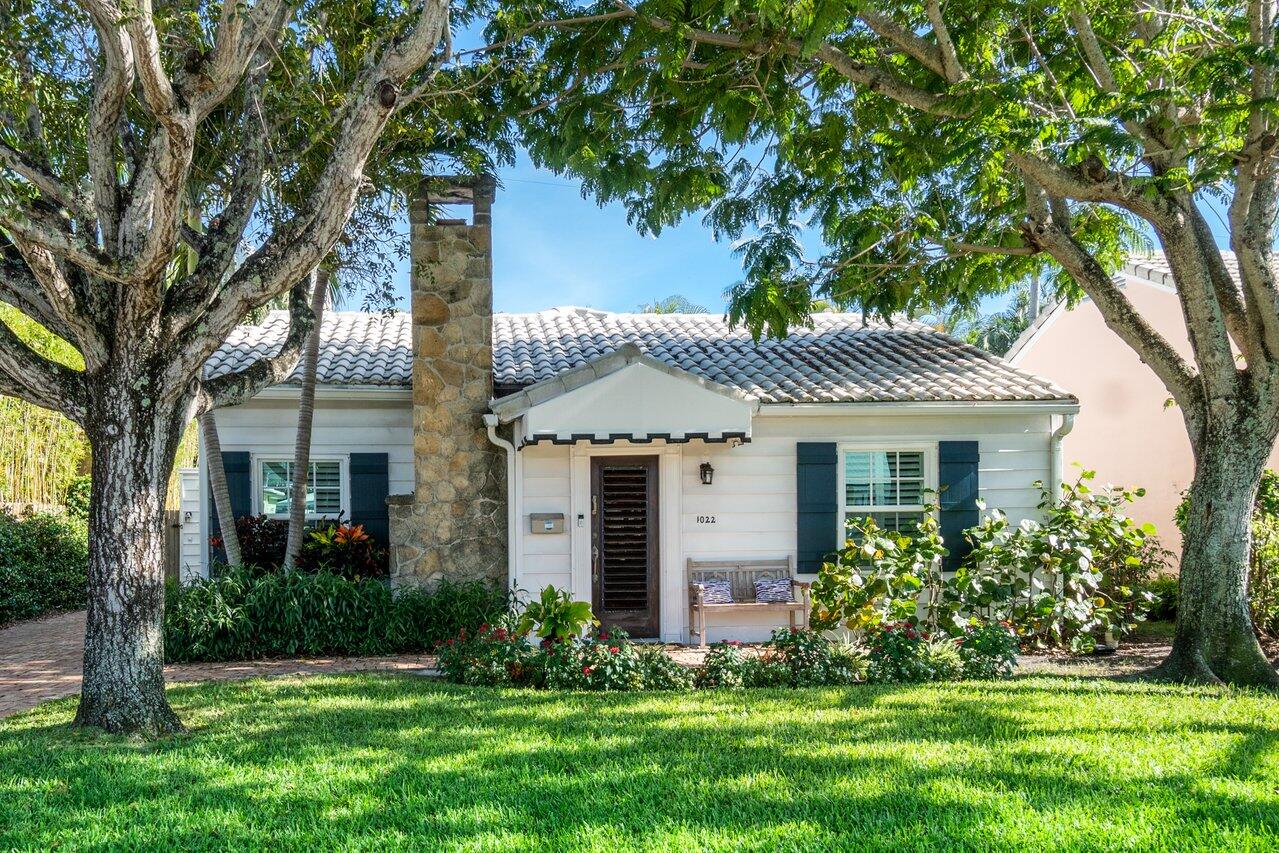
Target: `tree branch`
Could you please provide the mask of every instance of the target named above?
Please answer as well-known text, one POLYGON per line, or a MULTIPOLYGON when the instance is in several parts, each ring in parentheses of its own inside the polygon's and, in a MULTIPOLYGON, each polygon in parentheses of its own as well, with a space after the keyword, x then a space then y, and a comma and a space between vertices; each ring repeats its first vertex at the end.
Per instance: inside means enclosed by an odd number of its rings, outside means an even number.
POLYGON ((21 256, 15 256, 16 248, 0 252, 0 300, 9 304, 69 342, 74 342, 75 335, 54 310, 43 292, 43 288, 21 256))
POLYGON ((0 162, 6 167, 38 189, 49 201, 61 207, 70 215, 83 222, 91 222, 93 218, 85 208, 73 190, 63 185, 59 179, 34 158, 0 140, 0 162))
POLYGON ((93 191, 94 204, 103 244, 108 253, 119 257, 119 193, 114 152, 115 142, 127 99, 135 78, 131 40, 120 24, 122 15, 118 7, 107 0, 81 0, 81 4, 89 12, 103 56, 103 72, 95 81, 93 99, 90 111, 87 144, 89 175, 93 191))
MULTIPOLYGON (((818 46, 813 53, 818 59, 849 80, 890 99, 930 114, 946 117, 961 117, 960 113, 948 105, 946 98, 913 85, 878 67, 854 59, 839 47, 827 42, 818 46)), ((636 9, 618 0, 618 6, 630 16, 660 31, 674 31, 684 38, 695 43, 741 50, 762 55, 778 50, 787 56, 804 57, 808 52, 803 42, 797 38, 765 43, 750 42, 735 34, 714 32, 683 26, 678 27, 663 18, 640 14, 636 9)))
POLYGON ((0 227, 9 232, 15 243, 42 248, 94 275, 117 283, 125 281, 124 277, 111 260, 95 248, 86 244, 77 236, 50 230, 29 216, 26 212, 10 207, 0 207, 0 227))
MULTIPOLYGON (((266 303, 288 285, 308 276, 339 238, 357 198, 367 157, 399 100, 399 89, 409 76, 425 64, 438 45, 446 16, 446 0, 424 0, 418 20, 411 32, 390 42, 382 51, 374 53, 352 89, 343 114, 342 126, 328 162, 296 216, 282 225, 233 273, 198 322, 218 341, 223 340, 246 313, 266 303)), ((194 352, 202 363, 212 352, 194 352)))
POLYGON ((83 424, 86 416, 87 398, 83 374, 46 359, 31 349, 4 321, 0 319, 0 389, 6 393, 47 409, 60 412, 77 423, 83 424))
MULTIPOLYGON (((1218 394, 1232 393, 1238 378, 1238 368, 1228 329, 1227 305, 1242 313, 1237 294, 1226 295, 1225 305, 1220 297, 1225 288, 1215 281, 1211 271, 1214 264, 1220 265, 1220 253, 1209 233, 1207 247, 1195 231, 1193 201, 1189 197, 1181 199, 1187 211, 1178 227, 1169 228, 1153 223, 1174 278, 1191 345, 1200 369, 1201 380, 1218 394)), ((1248 336, 1245 322, 1236 318, 1234 324, 1242 338, 1240 342, 1242 350, 1257 352, 1248 336)))
POLYGON ((888 16, 870 9, 858 11, 858 17, 874 32, 936 74, 944 77, 946 73, 944 62, 937 46, 929 42, 907 27, 898 24, 888 16))
POLYGON ((1086 65, 1095 82, 1101 90, 1110 93, 1117 91, 1117 82, 1109 63, 1105 56, 1087 13, 1078 5, 1072 5, 1069 11, 1069 18, 1075 30, 1086 65))
POLYGON ((1069 168, 1026 152, 1009 151, 1009 160, 1050 195, 1081 201, 1111 204, 1130 211, 1155 225, 1171 223, 1181 213, 1176 206, 1158 194, 1146 192, 1149 182, 1146 178, 1129 178, 1109 170, 1096 159, 1088 160, 1078 168, 1069 168))
POLYGON ((943 64, 943 73, 946 80, 950 83, 962 82, 966 76, 945 22, 941 7, 940 0, 925 0, 925 11, 933 30, 943 64))
MULTIPOLYGON (((76 346, 83 356, 88 369, 93 370, 105 363, 109 350, 94 321, 92 312, 86 302, 86 295, 68 279, 67 271, 59 262, 55 253, 41 247, 24 243, 21 239, 14 239, 13 246, 21 256, 26 271, 42 293, 49 312, 57 318, 55 326, 46 325, 52 330, 56 330, 70 343, 76 346)), ((14 283, 22 282, 22 278, 13 278, 14 283)))
POLYGON ((1028 220, 1025 231, 1027 242, 1045 250, 1068 272, 1095 303, 1107 325, 1123 339, 1160 378, 1188 417, 1198 417, 1202 398, 1198 376, 1175 349, 1133 306, 1098 261, 1070 234, 1069 223, 1062 224, 1052 212, 1049 197, 1041 186, 1028 179, 1026 185, 1028 220))

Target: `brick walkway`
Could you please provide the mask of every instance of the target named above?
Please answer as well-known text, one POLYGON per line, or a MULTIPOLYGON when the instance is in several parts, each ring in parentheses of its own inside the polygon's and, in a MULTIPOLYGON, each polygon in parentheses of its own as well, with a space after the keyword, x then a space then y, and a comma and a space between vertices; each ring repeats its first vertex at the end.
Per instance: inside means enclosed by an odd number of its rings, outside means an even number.
MULTIPOLYGON (((84 612, 74 612, 0 629, 0 718, 29 709, 43 702, 76 694, 80 689, 84 627, 84 612)), ((300 659, 222 663, 170 665, 165 671, 168 682, 241 679, 261 676, 391 670, 421 670, 436 665, 432 655, 403 655, 389 657, 300 659)))

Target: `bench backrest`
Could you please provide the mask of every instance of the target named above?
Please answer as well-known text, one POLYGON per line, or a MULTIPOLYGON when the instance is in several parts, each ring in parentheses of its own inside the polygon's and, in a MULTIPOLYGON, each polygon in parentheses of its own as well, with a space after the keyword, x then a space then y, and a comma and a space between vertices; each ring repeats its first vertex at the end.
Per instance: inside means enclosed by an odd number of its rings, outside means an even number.
POLYGON ((715 560, 701 560, 687 559, 687 583, 693 584, 709 580, 726 580, 730 582, 734 600, 740 602, 754 601, 755 595, 754 582, 759 579, 780 578, 791 578, 795 576, 793 561, 791 557, 776 559, 715 560))

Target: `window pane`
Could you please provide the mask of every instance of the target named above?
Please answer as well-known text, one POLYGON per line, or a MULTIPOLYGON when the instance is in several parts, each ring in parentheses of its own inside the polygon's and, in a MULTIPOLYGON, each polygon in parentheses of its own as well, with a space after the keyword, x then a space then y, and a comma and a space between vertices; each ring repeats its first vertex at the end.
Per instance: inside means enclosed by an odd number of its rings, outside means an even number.
POLYGON ((901 452, 894 453, 898 491, 897 505, 918 505, 923 503, 923 492, 924 488, 923 475, 923 452, 901 452))
POLYGON ((308 512, 324 516, 337 516, 341 510, 340 464, 336 461, 312 462, 308 485, 308 512))
POLYGON ((908 534, 913 533, 922 519, 922 514, 915 512, 902 512, 896 513, 891 512, 887 513, 872 513, 871 516, 883 530, 908 534))
POLYGON ((845 461, 846 505, 852 506, 871 505, 871 474, 872 454, 859 452, 845 454, 845 461))
MULTIPOLYGON (((341 510, 341 467, 339 462, 332 460, 310 463, 308 472, 305 510, 308 515, 337 516, 341 510)), ((292 482, 292 463, 284 461, 263 462, 262 468, 263 490, 262 500, 263 512, 268 515, 286 515, 290 510, 292 482)))
POLYGON ((285 462, 264 462, 262 468, 262 502, 263 512, 268 515, 288 513, 289 496, 291 479, 289 473, 291 463, 285 462))
POLYGON ((924 488, 924 457, 921 451, 859 451, 845 454, 845 506, 867 507, 876 506, 909 506, 922 505, 924 488))

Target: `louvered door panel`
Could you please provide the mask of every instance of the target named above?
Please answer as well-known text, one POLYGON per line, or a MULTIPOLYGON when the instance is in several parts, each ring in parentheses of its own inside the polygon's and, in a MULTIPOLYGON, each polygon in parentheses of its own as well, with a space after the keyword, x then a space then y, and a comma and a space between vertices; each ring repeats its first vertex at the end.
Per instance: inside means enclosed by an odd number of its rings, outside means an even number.
POLYGON ((639 635, 654 635, 656 631, 657 476, 656 457, 614 458, 594 459, 593 493, 595 517, 594 554, 595 607, 597 615, 606 625, 623 628, 639 635))

